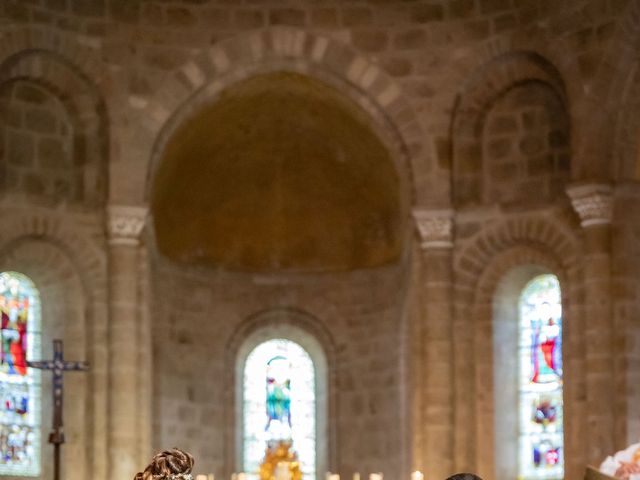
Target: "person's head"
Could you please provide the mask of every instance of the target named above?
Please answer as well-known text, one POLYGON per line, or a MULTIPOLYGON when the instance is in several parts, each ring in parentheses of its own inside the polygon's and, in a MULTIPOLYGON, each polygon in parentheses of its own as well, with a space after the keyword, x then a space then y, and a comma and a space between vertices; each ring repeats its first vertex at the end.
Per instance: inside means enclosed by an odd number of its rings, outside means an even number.
POLYGON ((190 475, 194 464, 194 460, 192 455, 184 451, 176 448, 158 453, 154 456, 151 462, 143 471, 136 474, 133 480, 190 480, 190 475))
POLYGON ((470 473, 459 473, 449 477, 448 478, 447 480, 482 480, 480 477, 474 474, 470 473))

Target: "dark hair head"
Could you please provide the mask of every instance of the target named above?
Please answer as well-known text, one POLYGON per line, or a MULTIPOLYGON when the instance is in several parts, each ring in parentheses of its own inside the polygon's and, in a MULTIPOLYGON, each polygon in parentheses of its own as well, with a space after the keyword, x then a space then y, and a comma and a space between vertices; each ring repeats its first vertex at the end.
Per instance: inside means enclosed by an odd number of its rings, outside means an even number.
POLYGON ((454 474, 454 475, 449 477, 447 480, 482 480, 480 477, 474 474, 470 473, 459 473, 458 474, 454 474))
POLYGON ((174 475, 187 474, 191 473, 194 463, 193 455, 178 448, 174 448, 170 450, 166 450, 155 455, 150 463, 143 472, 139 472, 134 478, 134 480, 159 480, 174 475))

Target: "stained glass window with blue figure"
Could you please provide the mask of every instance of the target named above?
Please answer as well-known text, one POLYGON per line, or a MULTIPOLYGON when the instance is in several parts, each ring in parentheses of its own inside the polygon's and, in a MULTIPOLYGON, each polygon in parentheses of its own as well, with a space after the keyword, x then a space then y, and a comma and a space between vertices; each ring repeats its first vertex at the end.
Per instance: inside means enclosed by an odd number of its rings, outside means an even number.
POLYGON ((243 374, 243 471, 251 478, 256 478, 269 441, 290 440, 299 460, 303 479, 308 480, 315 478, 316 458, 316 419, 315 368, 311 357, 300 345, 287 339, 277 338, 263 342, 250 352, 245 362, 243 374))
POLYGON ((290 430, 292 425, 291 418, 291 379, 289 378, 291 367, 289 360, 281 356, 276 356, 267 362, 266 393, 267 397, 266 401, 267 423, 265 430, 271 434, 271 436, 285 439, 291 436, 290 430))
POLYGON ((40 348, 40 306, 39 295, 32 281, 24 275, 14 272, 2 272, 0 276, 0 314, 1 318, 0 347, 0 475, 27 476, 38 476, 40 471, 40 401, 39 372, 27 368, 27 358, 33 358, 40 348))
POLYGON ((519 303, 520 321, 519 347, 520 381, 520 400, 519 477, 523 479, 563 479, 563 382, 562 359, 562 314, 560 284, 556 276, 548 274, 539 276, 530 281, 522 292, 519 303))

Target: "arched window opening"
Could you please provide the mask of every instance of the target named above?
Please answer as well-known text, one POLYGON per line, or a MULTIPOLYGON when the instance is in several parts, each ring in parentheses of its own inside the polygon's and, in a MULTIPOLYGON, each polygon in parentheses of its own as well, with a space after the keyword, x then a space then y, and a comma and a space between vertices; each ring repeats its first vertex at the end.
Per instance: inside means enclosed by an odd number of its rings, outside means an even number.
POLYGON ((562 354, 562 313, 560 285, 556 276, 549 274, 536 276, 527 284, 520 295, 519 308, 519 442, 520 459, 519 464, 519 478, 528 479, 563 479, 563 377, 562 354))
POLYGON ((316 470, 316 370, 309 353, 297 343, 282 337, 265 341, 253 349, 246 358, 243 373, 243 451, 242 463, 243 469, 247 474, 257 477, 269 441, 292 440, 292 448, 297 453, 304 480, 315 478, 316 470))
POLYGON ((38 370, 27 368, 27 359, 40 358, 41 338, 41 314, 39 294, 33 282, 23 274, 12 272, 1 272, 0 277, 0 305, 1 322, 0 338, 1 342, 0 365, 0 475, 27 476, 38 476, 40 472, 40 374, 38 370))

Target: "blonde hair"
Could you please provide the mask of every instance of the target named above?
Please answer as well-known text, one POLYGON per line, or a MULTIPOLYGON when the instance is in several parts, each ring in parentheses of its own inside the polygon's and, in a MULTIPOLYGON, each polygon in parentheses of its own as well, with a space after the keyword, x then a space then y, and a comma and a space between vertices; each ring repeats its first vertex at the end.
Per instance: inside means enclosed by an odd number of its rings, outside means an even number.
POLYGON ((191 473, 194 463, 194 459, 192 455, 178 448, 163 451, 157 454, 153 457, 151 462, 143 471, 136 474, 133 480, 158 480, 183 475, 187 475, 191 473))

